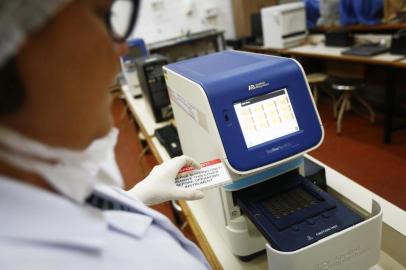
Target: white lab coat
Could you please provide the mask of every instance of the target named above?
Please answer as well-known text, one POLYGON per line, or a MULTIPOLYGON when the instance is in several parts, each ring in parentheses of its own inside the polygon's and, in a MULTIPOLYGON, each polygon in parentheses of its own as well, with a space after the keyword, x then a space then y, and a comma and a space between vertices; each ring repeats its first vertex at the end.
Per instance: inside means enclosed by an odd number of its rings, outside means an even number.
POLYGON ((90 206, 78 204, 66 198, 35 187, 0 176, 0 269, 39 269, 43 270, 52 269, 133 269, 141 270, 146 269, 190 269, 197 270, 210 268, 201 252, 193 243, 186 239, 176 227, 164 216, 127 196, 124 191, 100 186, 96 188, 99 193, 130 207, 136 211, 135 213, 113 210, 101 211, 90 206))

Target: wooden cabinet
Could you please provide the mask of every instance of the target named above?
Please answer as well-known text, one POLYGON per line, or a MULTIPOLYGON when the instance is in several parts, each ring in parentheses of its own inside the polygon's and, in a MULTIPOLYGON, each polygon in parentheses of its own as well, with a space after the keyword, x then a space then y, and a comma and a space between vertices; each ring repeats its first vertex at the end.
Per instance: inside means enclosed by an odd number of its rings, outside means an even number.
POLYGON ((398 12, 403 11, 401 10, 406 11, 406 0, 385 0, 384 3, 384 21, 386 21, 392 19, 396 16, 398 12))
POLYGON ((278 0, 231 0, 235 27, 236 39, 245 38, 251 36, 251 14, 253 13, 260 12, 260 9, 264 7, 273 5, 277 4, 278 0))

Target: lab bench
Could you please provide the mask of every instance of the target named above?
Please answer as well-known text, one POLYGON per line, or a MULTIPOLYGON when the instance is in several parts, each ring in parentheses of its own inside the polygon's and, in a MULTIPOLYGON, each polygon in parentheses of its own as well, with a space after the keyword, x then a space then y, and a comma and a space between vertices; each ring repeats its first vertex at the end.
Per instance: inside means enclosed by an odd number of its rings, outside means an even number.
MULTIPOLYGON (((327 184, 336 193, 355 206, 366 211, 370 212, 372 199, 376 201, 381 205, 384 214, 383 218, 382 245, 379 263, 370 270, 393 269, 406 270, 406 212, 343 175, 309 155, 305 155, 306 158, 321 166, 325 169, 327 184)), ((210 221, 210 217, 200 208, 198 201, 178 201, 190 227, 199 245, 213 269, 231 269, 236 270, 267 269, 267 258, 265 253, 248 262, 244 262, 239 259, 227 248, 226 243, 217 232, 210 221)), ((154 135, 154 130, 170 122, 156 124, 153 119, 146 109, 146 104, 142 97, 135 99, 131 94, 126 86, 122 86, 122 93, 128 108, 158 163, 170 159, 169 155, 154 135)))

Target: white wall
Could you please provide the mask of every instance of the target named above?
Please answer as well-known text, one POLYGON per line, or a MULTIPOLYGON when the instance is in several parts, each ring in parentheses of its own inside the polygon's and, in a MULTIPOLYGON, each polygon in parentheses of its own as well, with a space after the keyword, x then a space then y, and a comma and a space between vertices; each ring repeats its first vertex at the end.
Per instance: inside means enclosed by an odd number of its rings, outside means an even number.
POLYGON ((193 33, 210 29, 225 30, 225 39, 233 39, 235 35, 234 27, 231 4, 231 0, 142 0, 141 7, 136 27, 132 37, 141 37, 148 43, 165 40, 183 35, 189 32, 193 33))

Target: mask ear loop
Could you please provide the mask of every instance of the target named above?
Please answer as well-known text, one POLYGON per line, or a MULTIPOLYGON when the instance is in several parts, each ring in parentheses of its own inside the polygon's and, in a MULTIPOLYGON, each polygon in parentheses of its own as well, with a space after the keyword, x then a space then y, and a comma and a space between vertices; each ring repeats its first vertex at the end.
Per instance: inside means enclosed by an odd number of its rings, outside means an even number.
POLYGON ((59 193, 68 198, 79 203, 84 203, 85 200, 90 194, 97 179, 87 171, 80 168, 75 168, 64 164, 49 162, 39 159, 35 159, 29 156, 15 152, 12 154, 3 148, 0 148, 0 159, 9 164, 27 172, 34 173, 40 176, 53 188, 59 193))
POLYGON ((0 159, 7 163, 25 171, 35 173, 39 175, 57 191, 66 197, 76 202, 83 203, 93 190, 96 184, 100 184, 117 187, 122 187, 123 184, 122 177, 115 159, 114 150, 118 134, 117 128, 113 128, 105 137, 95 140, 89 148, 81 153, 72 153, 68 150, 54 149, 35 141, 33 141, 9 129, 0 126, 0 143, 2 142, 0 149, 0 159), (51 158, 59 154, 63 156, 59 159, 57 158, 51 158), (42 155, 34 155, 38 151, 43 151, 42 155), (78 162, 73 162, 74 156, 78 162), (23 152, 27 149, 31 149, 31 151, 23 152), (103 155, 102 159, 99 155, 103 155))

